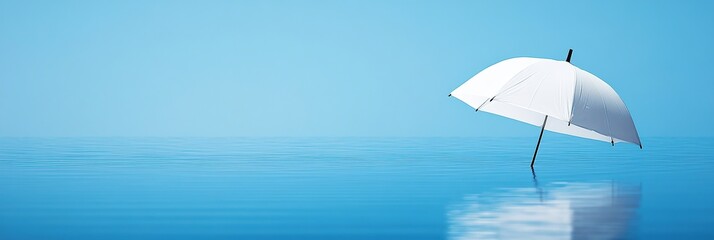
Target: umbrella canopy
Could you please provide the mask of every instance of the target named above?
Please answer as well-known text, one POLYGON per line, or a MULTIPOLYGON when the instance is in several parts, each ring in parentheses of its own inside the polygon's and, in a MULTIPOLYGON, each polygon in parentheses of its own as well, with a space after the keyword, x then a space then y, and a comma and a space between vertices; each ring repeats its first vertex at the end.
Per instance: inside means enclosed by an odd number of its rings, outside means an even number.
POLYGON ((523 57, 508 59, 491 66, 480 72, 449 94, 478 110, 488 112, 541 127, 546 130, 586 138, 609 142, 613 144, 619 142, 628 142, 642 146, 633 121, 627 108, 613 88, 596 76, 575 66, 570 63, 571 50, 566 61, 538 58, 523 57))

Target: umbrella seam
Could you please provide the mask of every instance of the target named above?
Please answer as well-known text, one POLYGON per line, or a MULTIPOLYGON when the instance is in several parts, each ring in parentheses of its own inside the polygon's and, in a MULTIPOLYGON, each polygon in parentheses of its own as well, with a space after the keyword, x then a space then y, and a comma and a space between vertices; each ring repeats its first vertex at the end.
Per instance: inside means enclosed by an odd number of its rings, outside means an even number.
MULTIPOLYGON (((505 89, 501 89, 494 95, 492 99, 494 99, 501 94, 510 90, 518 85, 519 85, 536 73, 535 71, 528 76, 522 80, 505 89)), ((527 66, 520 71, 512 77, 509 79, 507 83, 511 81, 517 76, 524 72, 533 66, 533 65, 547 61, 549 60, 547 59, 543 59, 543 60, 533 63, 527 66)))
MULTIPOLYGON (((573 97, 571 103, 570 101, 571 107, 570 105, 569 119, 568 121, 570 125, 572 122, 573 117, 574 113, 574 109, 575 105, 574 102, 576 98, 578 87, 577 69, 576 68, 574 65, 570 65, 572 66, 573 75, 575 84, 574 83, 573 90, 573 97)), ((578 97, 579 99, 579 94, 578 97)))
MULTIPOLYGON (((528 107, 530 108, 532 104, 533 100, 535 97, 537 93, 541 87, 543 82, 548 77, 544 77, 546 78, 541 78, 539 83, 532 95, 529 101, 528 107)), ((546 76, 550 75, 548 74, 546 74, 546 76)))
MULTIPOLYGON (((601 100, 603 107, 605 111, 605 121, 608 128, 609 133, 608 135, 611 139, 611 140, 614 138, 612 132, 609 120, 608 110, 603 97, 603 94, 601 93, 599 88, 595 88, 601 100)), ((614 144, 614 140, 613 140, 613 144, 614 144)))

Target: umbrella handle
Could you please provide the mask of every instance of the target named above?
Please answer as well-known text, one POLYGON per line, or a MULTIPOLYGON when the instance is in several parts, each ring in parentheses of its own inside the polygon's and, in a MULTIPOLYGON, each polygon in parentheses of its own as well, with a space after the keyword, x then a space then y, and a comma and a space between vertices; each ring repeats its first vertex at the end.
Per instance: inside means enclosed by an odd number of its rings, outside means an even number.
POLYGON ((541 140, 543 135, 544 129, 546 125, 548 117, 548 115, 546 115, 544 120, 540 134, 535 151, 530 166, 533 169, 534 164, 541 140))

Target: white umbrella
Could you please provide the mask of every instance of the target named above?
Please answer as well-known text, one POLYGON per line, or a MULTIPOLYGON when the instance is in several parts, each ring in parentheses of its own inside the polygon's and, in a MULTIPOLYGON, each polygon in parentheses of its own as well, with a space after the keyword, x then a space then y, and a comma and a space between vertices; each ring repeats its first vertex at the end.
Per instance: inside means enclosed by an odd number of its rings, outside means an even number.
POLYGON ((609 142, 613 145, 617 142, 630 142, 642 146, 633 121, 627 108, 616 92, 606 83, 594 75, 571 64, 570 60, 572 53, 571 48, 566 61, 538 58, 523 57, 508 59, 493 65, 480 72, 452 92, 449 96, 454 96, 479 111, 488 112, 534 125, 542 128, 531 165, 532 168, 544 130, 609 142))

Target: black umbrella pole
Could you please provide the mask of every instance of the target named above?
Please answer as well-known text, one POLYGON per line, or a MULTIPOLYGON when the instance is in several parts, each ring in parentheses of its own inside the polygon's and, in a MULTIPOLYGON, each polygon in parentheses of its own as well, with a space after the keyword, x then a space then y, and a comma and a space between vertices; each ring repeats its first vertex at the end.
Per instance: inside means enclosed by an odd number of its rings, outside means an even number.
POLYGON ((536 158, 540 143, 543 135, 544 129, 546 125, 548 116, 546 114, 542 127, 537 144, 530 166, 533 170, 533 168, 536 158))

